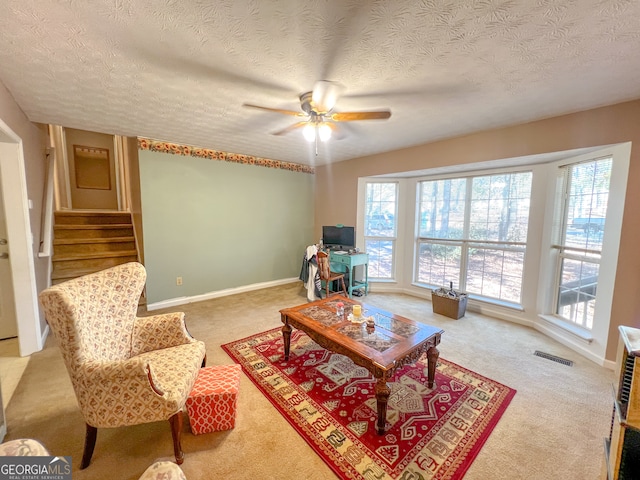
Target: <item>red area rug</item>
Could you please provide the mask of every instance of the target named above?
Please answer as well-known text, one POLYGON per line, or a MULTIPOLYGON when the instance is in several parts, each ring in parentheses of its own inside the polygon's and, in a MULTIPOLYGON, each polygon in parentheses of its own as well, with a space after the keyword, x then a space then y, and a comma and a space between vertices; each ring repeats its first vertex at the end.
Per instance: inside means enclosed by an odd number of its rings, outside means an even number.
POLYGON ((341 479, 458 479, 462 478, 507 407, 516 392, 512 389, 441 358, 437 365, 434 389, 427 389, 427 360, 403 367, 394 377, 388 404, 387 429, 385 435, 377 435, 375 429, 376 416, 375 383, 367 370, 356 365, 347 357, 324 350, 299 330, 292 331, 290 361, 283 360, 283 341, 280 328, 275 329, 224 345, 223 349, 232 357, 278 410, 341 479))

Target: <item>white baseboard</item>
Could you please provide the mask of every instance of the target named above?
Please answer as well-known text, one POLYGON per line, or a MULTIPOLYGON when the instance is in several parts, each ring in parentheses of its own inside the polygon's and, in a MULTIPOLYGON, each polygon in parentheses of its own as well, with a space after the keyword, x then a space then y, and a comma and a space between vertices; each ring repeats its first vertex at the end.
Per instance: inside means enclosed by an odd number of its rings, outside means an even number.
POLYGON ((188 297, 179 297, 158 302, 152 303, 147 305, 147 310, 150 311, 178 306, 226 296, 238 294, 291 283, 300 282, 299 278, 290 278, 253 284, 232 288, 207 293, 188 297))
POLYGON ((42 333, 40 341, 41 348, 39 349, 41 350, 43 349, 47 338, 49 334, 50 328, 48 323, 47 323, 42 333))

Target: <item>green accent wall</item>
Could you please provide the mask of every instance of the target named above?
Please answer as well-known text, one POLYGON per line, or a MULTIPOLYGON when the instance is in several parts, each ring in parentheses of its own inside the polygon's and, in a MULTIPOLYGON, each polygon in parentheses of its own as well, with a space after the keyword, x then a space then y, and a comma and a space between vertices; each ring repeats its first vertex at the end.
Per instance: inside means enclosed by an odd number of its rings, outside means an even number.
POLYGON ((150 304, 181 297, 188 297, 267 282, 298 278, 306 245, 313 244, 315 176, 310 174, 143 150, 139 150, 139 155, 145 265, 147 270, 147 299, 150 304), (176 277, 182 277, 183 285, 176 285, 176 277))

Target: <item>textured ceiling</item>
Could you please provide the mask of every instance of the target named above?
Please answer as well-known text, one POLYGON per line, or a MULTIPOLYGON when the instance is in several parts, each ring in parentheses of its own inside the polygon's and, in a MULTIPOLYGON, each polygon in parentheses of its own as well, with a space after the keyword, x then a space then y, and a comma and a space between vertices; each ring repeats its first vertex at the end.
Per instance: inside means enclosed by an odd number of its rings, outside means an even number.
POLYGON ((425 0, 421 1, 287 0, 275 1, 241 0, 129 0, 93 1, 4 0, 0 1, 0 78, 30 120, 94 131, 149 138, 291 162, 318 165, 498 127, 640 98, 640 0, 425 0), (344 138, 319 145, 317 156, 298 130, 279 137, 270 134, 297 121, 295 117, 243 107, 247 103, 298 111, 298 95, 311 89, 317 80, 339 81, 345 88, 334 111, 391 109, 391 119, 340 123, 344 138))

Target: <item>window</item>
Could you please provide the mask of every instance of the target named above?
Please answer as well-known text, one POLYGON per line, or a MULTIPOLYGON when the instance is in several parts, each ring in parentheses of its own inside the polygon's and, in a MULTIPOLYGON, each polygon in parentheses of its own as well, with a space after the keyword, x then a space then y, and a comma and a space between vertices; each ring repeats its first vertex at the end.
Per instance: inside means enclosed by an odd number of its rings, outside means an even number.
POLYGON ((445 179, 447 180, 427 181, 420 183, 419 218, 419 231, 417 280, 421 283, 442 286, 452 282, 457 286, 461 285, 460 274, 462 266, 462 241, 464 234, 466 191, 466 179, 445 179))
POLYGON ((397 225, 397 207, 398 185, 394 182, 386 182, 382 183, 366 183, 364 231, 365 249, 369 256, 368 273, 370 279, 394 279, 394 265, 397 225))
POLYGON ((608 158, 564 166, 560 170, 560 186, 562 195, 558 195, 557 216, 557 244, 552 246, 556 267, 556 282, 555 313, 562 319, 591 331, 593 324, 599 271, 602 252, 602 243, 609 197, 609 189, 612 165, 612 157, 608 158))
POLYGON ((525 253, 531 191, 531 172, 511 173, 426 181, 420 182, 418 213, 419 217, 418 227, 416 281, 433 286, 448 286, 450 282, 459 288, 477 296, 517 304, 521 302, 524 257, 525 253))

